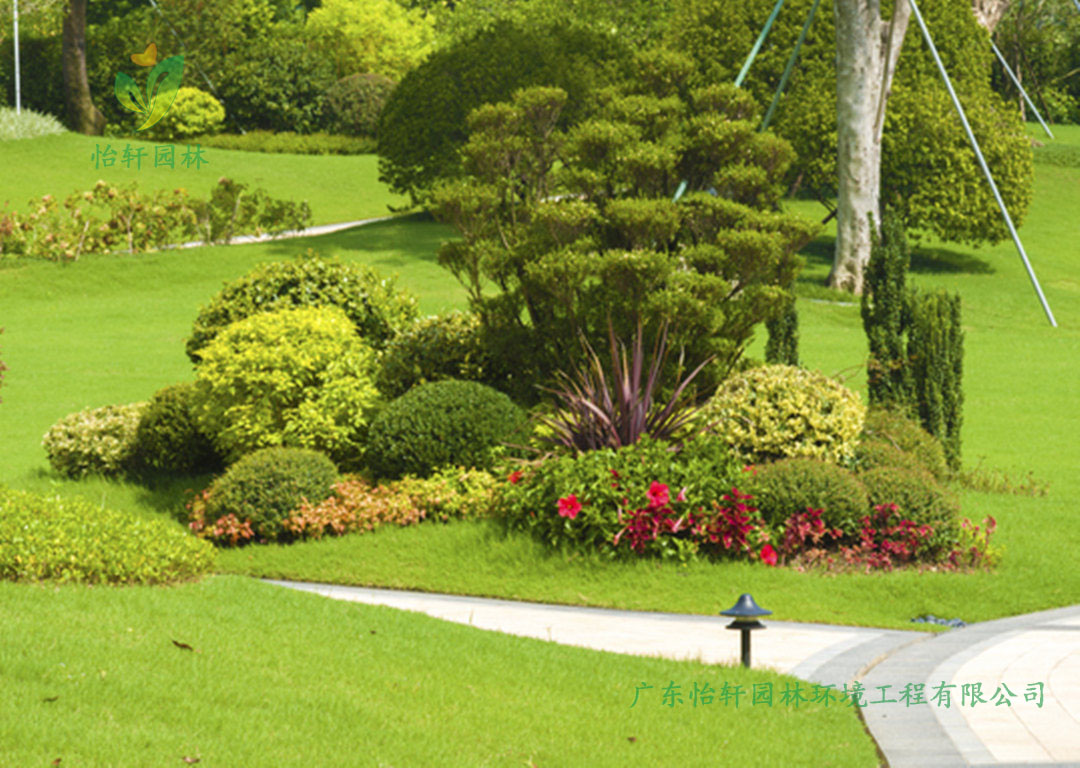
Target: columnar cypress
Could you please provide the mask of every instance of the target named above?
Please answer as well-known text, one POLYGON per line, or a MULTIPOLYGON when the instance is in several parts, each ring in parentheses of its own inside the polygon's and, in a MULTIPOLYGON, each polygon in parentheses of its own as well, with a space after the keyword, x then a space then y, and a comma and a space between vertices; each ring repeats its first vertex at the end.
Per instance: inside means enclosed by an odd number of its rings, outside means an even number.
POLYGON ((905 236, 903 222, 895 212, 888 209, 883 217, 880 237, 875 234, 870 259, 866 269, 861 306, 862 320, 869 344, 868 383, 870 404, 905 408, 912 400, 911 372, 906 359, 904 336, 907 324, 905 279, 910 259, 910 252, 905 236))
POLYGON ((960 469, 960 436, 963 397, 962 388, 963 333, 961 327, 960 296, 942 291, 926 294, 912 291, 910 299, 911 321, 908 348, 914 386, 915 405, 924 428, 942 442, 950 469, 960 469))
POLYGON ((766 322, 768 337, 765 352, 766 363, 799 366, 798 355, 798 318, 794 295, 785 303, 781 314, 766 322))

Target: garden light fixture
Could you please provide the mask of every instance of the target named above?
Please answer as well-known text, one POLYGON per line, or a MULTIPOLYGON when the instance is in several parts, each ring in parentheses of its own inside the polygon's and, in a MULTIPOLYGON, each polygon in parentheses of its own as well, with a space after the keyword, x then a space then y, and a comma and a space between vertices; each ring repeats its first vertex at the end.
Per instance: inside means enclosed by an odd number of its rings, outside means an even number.
POLYGON ((742 666, 749 668, 751 664, 750 641, 750 631, 765 628, 757 619, 762 616, 771 615, 771 611, 762 608, 754 600, 750 594, 743 593, 733 607, 720 613, 720 615, 734 617, 734 621, 725 628, 741 631, 741 660, 742 666))

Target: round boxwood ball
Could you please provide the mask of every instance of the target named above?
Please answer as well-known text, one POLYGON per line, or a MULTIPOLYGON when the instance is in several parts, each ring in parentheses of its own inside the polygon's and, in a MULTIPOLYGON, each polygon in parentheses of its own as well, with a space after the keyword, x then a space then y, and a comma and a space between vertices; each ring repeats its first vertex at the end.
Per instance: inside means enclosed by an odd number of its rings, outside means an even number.
POLYGON ((449 465, 468 466, 484 469, 491 467, 498 446, 508 439, 524 425, 527 416, 504 394, 480 383, 455 380, 445 380, 419 385, 390 403, 372 422, 366 454, 367 465, 377 476, 398 477, 409 474, 425 477, 440 467, 449 465))

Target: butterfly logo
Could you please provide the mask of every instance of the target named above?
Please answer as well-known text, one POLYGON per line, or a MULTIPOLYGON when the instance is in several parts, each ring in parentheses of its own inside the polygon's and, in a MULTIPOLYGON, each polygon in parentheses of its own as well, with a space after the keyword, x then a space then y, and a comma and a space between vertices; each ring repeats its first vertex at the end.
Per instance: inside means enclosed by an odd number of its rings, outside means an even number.
POLYGON ((136 130, 141 131, 151 127, 166 115, 174 102, 182 79, 184 58, 182 54, 169 57, 158 63, 156 46, 152 41, 142 53, 131 54, 132 61, 141 67, 153 67, 148 75, 145 96, 132 77, 122 72, 117 74, 115 82, 115 93, 122 106, 143 116, 144 120, 136 130))

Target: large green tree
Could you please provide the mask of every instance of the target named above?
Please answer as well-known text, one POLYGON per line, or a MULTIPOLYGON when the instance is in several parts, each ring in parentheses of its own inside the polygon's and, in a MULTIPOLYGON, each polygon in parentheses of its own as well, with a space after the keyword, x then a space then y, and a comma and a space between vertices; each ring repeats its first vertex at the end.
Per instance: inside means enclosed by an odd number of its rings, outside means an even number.
POLYGON ((755 129, 760 114, 749 95, 728 85, 689 88, 690 62, 675 53, 639 56, 632 85, 603 92, 597 114, 565 129, 558 127, 567 96, 562 89, 536 88, 519 91, 510 102, 485 106, 470 114, 470 136, 463 150, 465 177, 436 186, 433 196, 434 215, 455 227, 461 238, 442 246, 438 258, 464 285, 485 329, 527 379, 541 379, 581 358, 580 337, 603 349, 610 319, 619 335, 628 339, 639 320, 649 329, 669 320, 690 368, 715 354, 701 386, 717 382, 736 364, 758 323, 781 312, 797 269, 796 251, 811 238, 816 226, 778 210, 783 178, 794 153, 786 141, 755 129), (675 202, 671 200, 682 178, 697 190, 675 202))
MULTIPOLYGON (((893 25, 893 3, 880 4, 875 0, 836 0, 836 5, 822 3, 787 93, 780 102, 774 130, 791 141, 798 154, 791 181, 826 198, 838 198, 838 238, 830 284, 861 293, 862 273, 869 258, 871 236, 870 213, 879 223, 882 204, 894 205, 910 227, 954 242, 993 243, 1009 236, 924 42, 907 30, 910 6, 901 0, 893 25)), ((1031 151, 1018 114, 990 89, 991 53, 987 31, 979 25, 970 5, 946 0, 922 0, 921 8, 1015 222, 1022 221, 1031 197, 1032 170, 1031 151)), ((695 57, 700 77, 706 81, 733 81, 774 3, 770 0, 730 3, 719 0, 676 0, 675 16, 669 26, 669 42, 695 57)), ((789 0, 744 85, 762 104, 770 101, 812 0, 789 0)))

